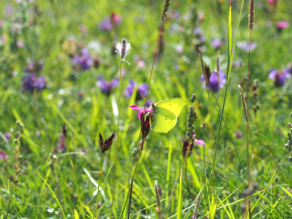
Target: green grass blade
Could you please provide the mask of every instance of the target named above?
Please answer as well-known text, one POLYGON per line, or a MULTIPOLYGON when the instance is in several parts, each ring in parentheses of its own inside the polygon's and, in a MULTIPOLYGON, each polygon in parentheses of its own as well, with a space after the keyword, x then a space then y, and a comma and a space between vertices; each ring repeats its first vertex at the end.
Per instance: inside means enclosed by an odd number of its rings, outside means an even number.
POLYGON ((61 210, 63 217, 66 218, 62 207, 58 199, 53 191, 49 185, 46 181, 46 180, 42 178, 42 175, 41 177, 39 173, 38 175, 37 171, 36 173, 46 184, 50 190, 52 192, 53 196, 57 202, 61 210))
POLYGON ((181 219, 182 217, 182 175, 183 175, 181 171, 180 177, 180 181, 179 194, 178 208, 177 211, 177 219, 181 219))

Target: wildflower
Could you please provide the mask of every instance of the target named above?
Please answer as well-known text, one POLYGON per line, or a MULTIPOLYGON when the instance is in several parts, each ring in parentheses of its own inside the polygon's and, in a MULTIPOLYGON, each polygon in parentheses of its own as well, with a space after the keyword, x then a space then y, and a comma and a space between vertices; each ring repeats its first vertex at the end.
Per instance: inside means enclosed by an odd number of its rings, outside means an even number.
POLYGON ((285 69, 281 71, 271 68, 270 71, 269 78, 272 80, 274 80, 274 85, 278 87, 280 87, 284 85, 286 81, 286 79, 291 77, 290 73, 285 69))
POLYGON ((203 146, 205 145, 205 142, 203 140, 197 139, 195 138, 196 134, 195 133, 192 137, 194 138, 194 140, 198 145, 203 146))
MULTIPOLYGON (((125 75, 125 68, 122 68, 121 71, 121 76, 124 77, 125 75)), ((120 74, 120 70, 117 71, 117 75, 119 78, 120 74)))
MULTIPOLYGON (((219 89, 223 88, 226 83, 226 74, 220 68, 219 73, 219 84, 218 81, 218 76, 216 72, 214 71, 212 72, 210 77, 209 80, 208 87, 214 91, 212 92, 216 92, 215 93, 219 91, 219 89)), ((202 88, 206 88, 204 75, 202 74, 201 78, 202 84, 202 88)))
POLYGON ((24 47, 24 43, 21 41, 17 41, 17 45, 19 48, 23 48, 24 47))
POLYGON ((237 68, 238 67, 244 66, 243 65, 243 63, 241 59, 237 59, 232 65, 237 68))
POLYGON ((140 69, 144 67, 145 67, 145 62, 143 60, 139 60, 137 63, 137 64, 140 69))
POLYGON ((25 68, 25 72, 28 73, 32 74, 33 72, 33 74, 41 72, 43 70, 44 62, 41 60, 37 61, 31 61, 29 62, 27 67, 25 68))
POLYGON ((59 136, 59 141, 56 147, 57 148, 55 148, 53 153, 61 153, 65 152, 66 148, 65 141, 65 137, 64 135, 60 133, 59 136))
POLYGON ((254 42, 249 43, 245 42, 238 42, 237 45, 241 50, 245 51, 249 51, 250 48, 250 52, 251 51, 257 48, 257 44, 254 42))
MULTIPOLYGON (((140 100, 145 96, 147 95, 148 85, 144 83, 143 83, 139 85, 137 89, 136 100, 140 100)), ((131 79, 129 82, 129 83, 124 92, 125 97, 131 97, 137 84, 134 80, 131 79)))
POLYGON ((128 41, 124 38, 123 38, 121 43, 118 43, 116 47, 116 52, 121 56, 122 60, 123 63, 124 61, 128 63, 130 66, 130 63, 129 62, 125 60, 127 54, 128 55, 130 53, 131 47, 129 43, 126 42, 128 41))
POLYGON ((193 33, 198 41, 200 42, 197 43, 198 45, 203 44, 206 40, 206 38, 201 28, 200 27, 196 27, 193 32, 193 33))
POLYGON ((101 88, 101 92, 107 95, 110 95, 112 87, 113 88, 119 86, 119 80, 118 78, 114 78, 109 82, 105 81, 104 77, 100 75, 98 77, 99 81, 96 82, 96 86, 101 88))
POLYGON ((234 133, 235 137, 238 139, 242 138, 243 134, 241 131, 237 131, 235 132, 234 133))
POLYGON ((101 148, 102 152, 103 153, 108 150, 109 150, 113 142, 114 138, 118 137, 114 134, 116 133, 112 133, 110 137, 104 141, 103 142, 103 138, 101 134, 99 132, 99 144, 101 148))
POLYGON ((74 70, 86 70, 90 68, 93 64, 93 61, 91 57, 87 48, 83 47, 80 52, 80 54, 75 54, 72 60, 74 70))
POLYGON ((6 132, 5 131, 4 135, 7 141, 8 139, 8 141, 11 140, 11 136, 10 133, 6 132))
POLYGON ((268 4, 273 8, 275 8, 277 4, 280 0, 267 0, 268 4))
POLYGON ((141 114, 147 112, 151 113, 155 111, 150 110, 150 109, 142 107, 139 107, 135 105, 130 105, 129 107, 133 109, 131 110, 135 110, 139 111, 137 115, 139 119, 140 117, 141 119, 141 114))
POLYGON ((33 91, 35 90, 39 92, 41 90, 46 87, 46 81, 44 77, 42 76, 37 77, 34 73, 32 73, 28 75, 30 76, 26 76, 22 78, 22 86, 21 84, 22 91, 34 92, 33 91))
POLYGON ((121 22, 121 16, 119 14, 115 13, 111 13, 110 20, 113 26, 115 26, 121 22))
POLYGON ((204 13, 203 12, 199 12, 198 17, 198 22, 201 23, 204 19, 204 13))
POLYGON ((102 30, 111 30, 113 28, 113 24, 111 22, 110 18, 106 17, 99 25, 99 28, 102 30))
POLYGON ((221 40, 217 38, 216 38, 212 40, 212 45, 211 43, 212 48, 217 49, 219 49, 223 44, 221 40))
POLYGON ((0 151, 0 160, 4 160, 8 159, 8 155, 7 155, 2 151, 0 151))
POLYGON ((175 49, 177 53, 182 53, 183 51, 183 45, 181 43, 177 45, 175 49))
POLYGON ((276 26, 277 26, 277 29, 279 33, 283 30, 282 29, 290 27, 289 26, 289 22, 283 21, 279 21, 276 26))

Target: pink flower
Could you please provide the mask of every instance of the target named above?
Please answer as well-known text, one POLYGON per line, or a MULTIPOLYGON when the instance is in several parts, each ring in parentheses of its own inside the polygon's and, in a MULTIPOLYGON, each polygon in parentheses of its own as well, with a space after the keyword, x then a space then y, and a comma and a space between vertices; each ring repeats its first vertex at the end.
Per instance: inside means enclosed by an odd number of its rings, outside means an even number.
POLYGON ((21 48, 24 47, 24 43, 21 41, 17 41, 17 46, 21 48))
POLYGON ((141 117, 141 113, 148 112, 153 113, 151 112, 155 112, 153 111, 143 107, 139 107, 135 105, 131 105, 128 107, 131 107, 133 111, 134 110, 138 110, 139 111, 137 116, 138 116, 139 119, 141 117))
POLYGON ((183 45, 182 44, 178 44, 175 49, 176 49, 177 54, 178 53, 182 53, 183 51, 183 45))
POLYGON ((277 28, 279 29, 288 28, 289 26, 289 22, 283 21, 279 21, 277 24, 277 28))
POLYGON ((193 137, 195 142, 199 145, 204 146, 205 144, 206 143, 202 140, 198 139, 195 138, 196 134, 194 134, 193 137))
POLYGON ((138 67, 141 68, 145 67, 145 62, 141 60, 140 59, 137 63, 138 67))
POLYGON ((4 152, 0 151, 0 160, 4 160, 8 159, 8 154, 7 156, 4 152))

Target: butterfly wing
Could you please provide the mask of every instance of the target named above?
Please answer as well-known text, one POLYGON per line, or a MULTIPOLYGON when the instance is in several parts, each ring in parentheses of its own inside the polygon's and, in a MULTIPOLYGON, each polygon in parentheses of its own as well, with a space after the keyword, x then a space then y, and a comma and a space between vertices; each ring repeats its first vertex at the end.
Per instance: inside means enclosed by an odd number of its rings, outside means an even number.
POLYGON ((165 109, 169 111, 174 114, 176 118, 179 116, 183 108, 186 104, 184 100, 180 98, 173 98, 173 99, 158 101, 160 102, 155 103, 155 110, 160 109, 165 109))
POLYGON ((181 98, 173 98, 175 99, 164 100, 160 101, 155 104, 155 111, 152 115, 154 116, 154 120, 151 123, 151 128, 156 132, 167 133, 175 126, 177 122, 177 118, 180 114, 183 108, 186 104, 181 98))
POLYGON ((173 119, 169 119, 165 116, 161 114, 155 114, 153 121, 151 123, 151 128, 156 132, 164 133, 168 133, 176 124, 177 122, 177 118, 173 119))

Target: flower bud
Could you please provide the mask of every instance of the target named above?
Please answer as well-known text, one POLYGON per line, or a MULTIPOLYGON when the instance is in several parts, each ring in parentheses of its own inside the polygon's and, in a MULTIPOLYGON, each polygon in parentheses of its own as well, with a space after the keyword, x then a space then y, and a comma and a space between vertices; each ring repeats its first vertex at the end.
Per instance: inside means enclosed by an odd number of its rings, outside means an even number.
POLYGON ((16 185, 19 181, 20 180, 16 177, 14 181, 16 185))
POLYGON ((24 128, 24 124, 22 122, 20 125, 20 129, 22 132, 24 128))
POLYGON ((194 93, 191 98, 191 102, 194 103, 196 100, 196 95, 194 93))
POLYGON ((14 139, 13 143, 16 145, 18 144, 18 139, 14 139))
POLYGON ((18 121, 16 121, 16 125, 19 127, 20 126, 20 122, 18 121))
POLYGON ((9 180, 13 182, 14 181, 14 177, 11 175, 9 178, 9 180))
POLYGON ((21 173, 21 169, 18 169, 16 173, 17 174, 21 173))
POLYGON ((292 157, 290 157, 288 158, 289 162, 292 162, 292 157))

